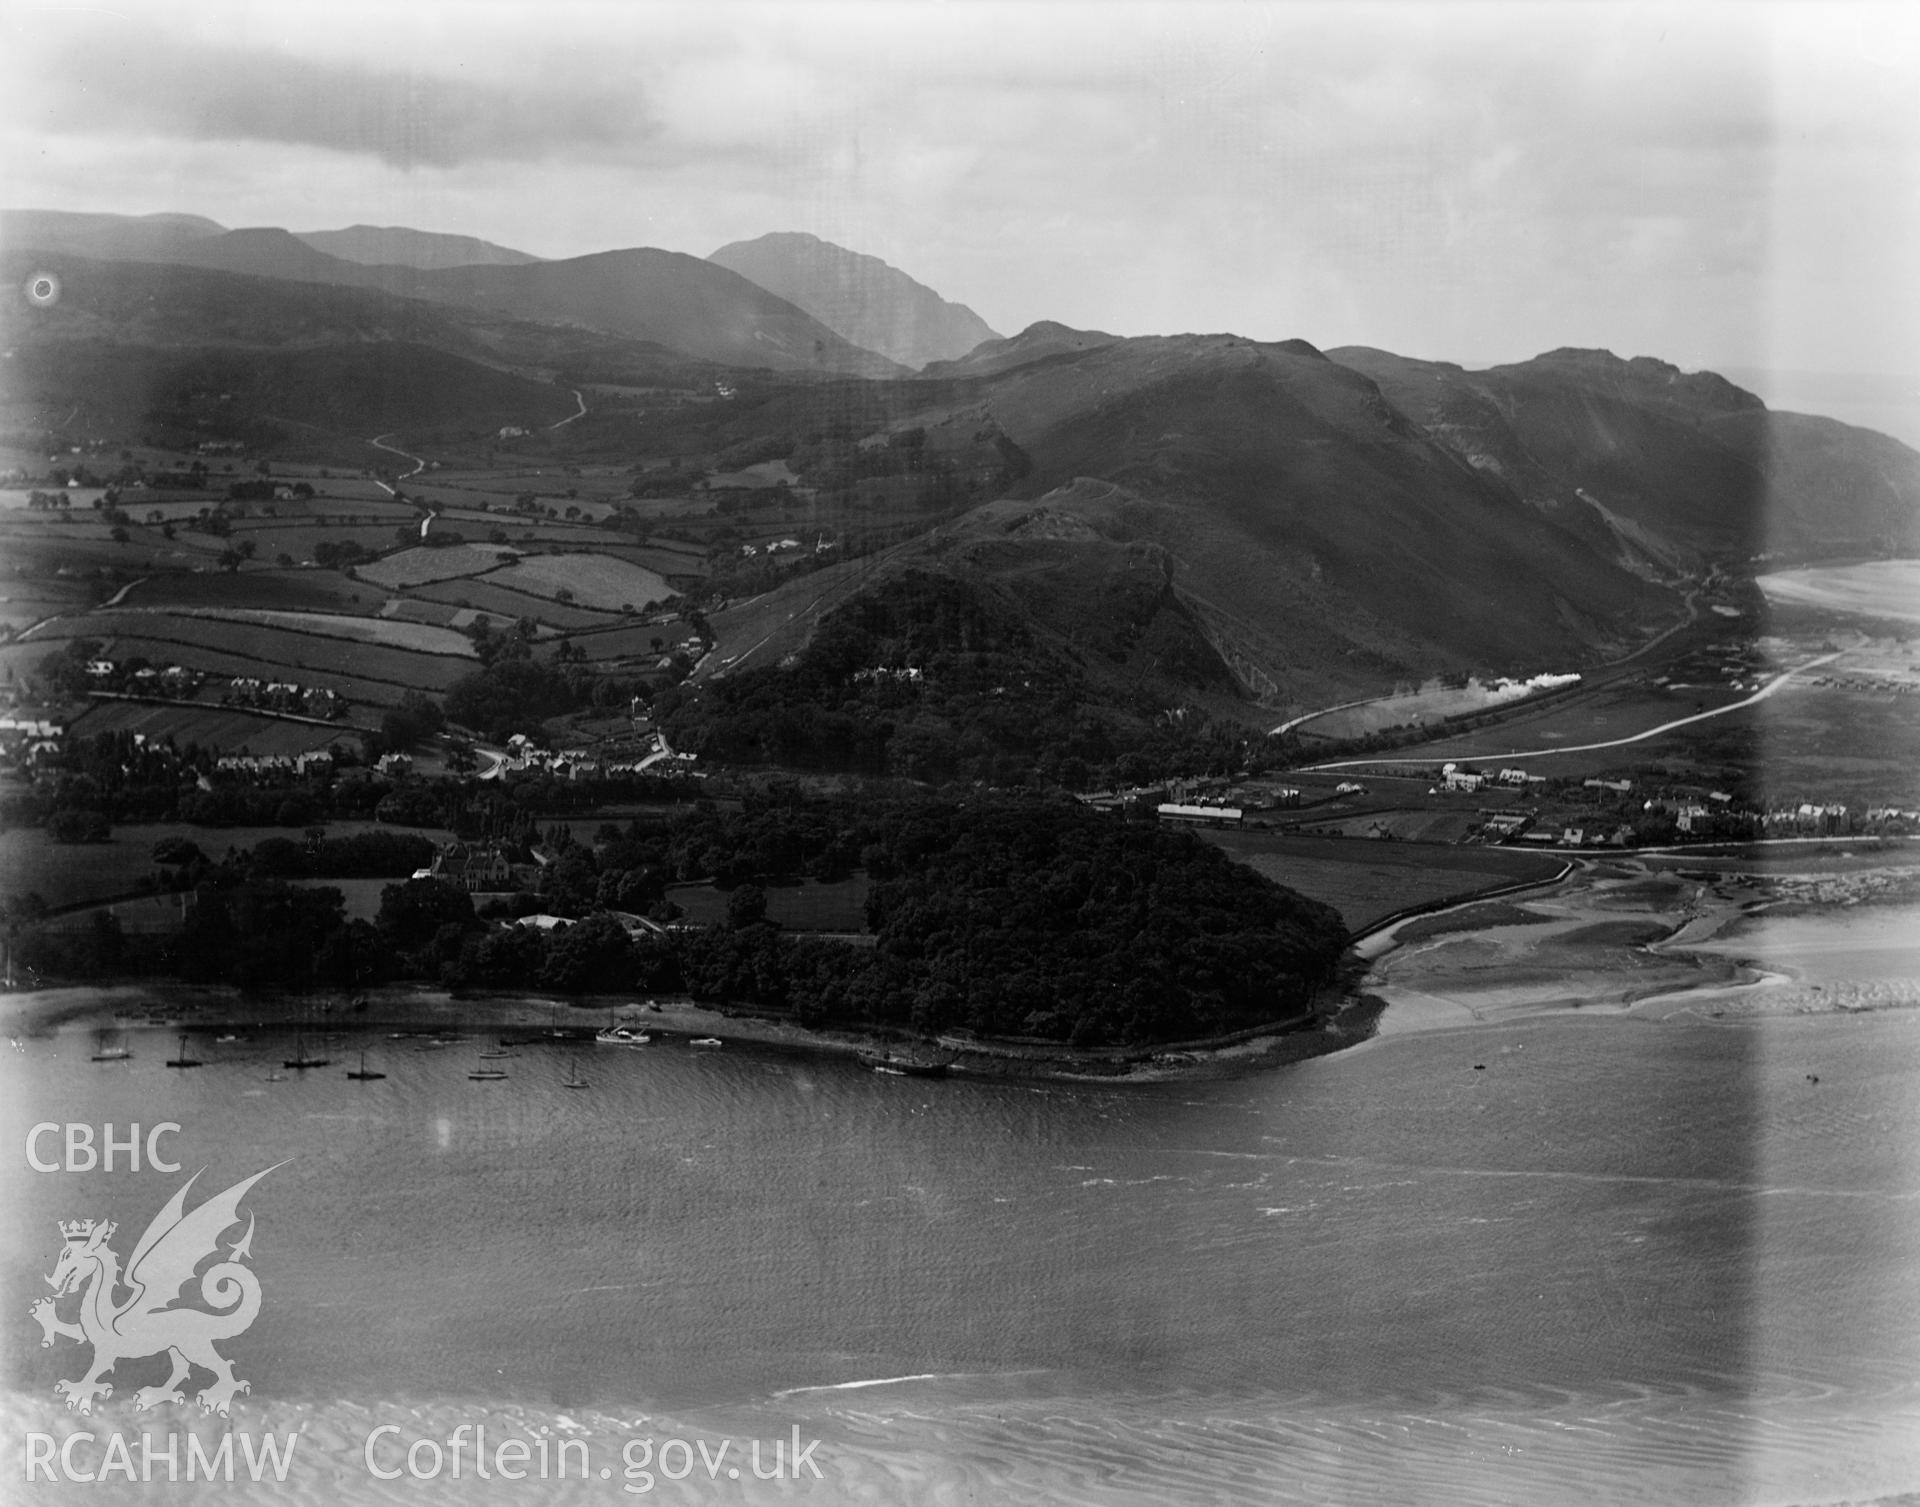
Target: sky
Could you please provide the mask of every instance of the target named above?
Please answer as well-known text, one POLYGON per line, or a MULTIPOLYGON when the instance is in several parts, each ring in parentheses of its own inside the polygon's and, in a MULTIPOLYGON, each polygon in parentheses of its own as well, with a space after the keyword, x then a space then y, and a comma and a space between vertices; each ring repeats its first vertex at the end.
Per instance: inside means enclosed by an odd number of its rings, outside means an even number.
POLYGON ((1010 334, 1041 318, 1123 334, 1222 331, 1482 364, 1572 344, 1663 357, 1681 366, 1920 375, 1920 6, 1909 4, 1510 3, 1264 4, 633 4, 45 4, 0 0, 0 203, 15 207, 203 214, 230 226, 395 224, 470 234, 550 257, 644 244, 703 255, 732 240, 799 229, 884 258, 1010 334))

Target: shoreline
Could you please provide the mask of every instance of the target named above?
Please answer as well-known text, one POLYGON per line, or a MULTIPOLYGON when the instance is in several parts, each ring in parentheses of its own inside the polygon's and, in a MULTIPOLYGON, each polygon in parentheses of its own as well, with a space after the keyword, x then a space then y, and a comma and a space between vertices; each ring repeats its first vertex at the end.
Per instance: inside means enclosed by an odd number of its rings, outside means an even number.
MULTIPOLYGON (((685 996, 589 996, 579 1000, 512 994, 458 995, 423 984, 366 990, 363 1009, 294 995, 244 995, 230 986, 181 985, 170 980, 120 980, 101 984, 69 985, 0 995, 0 1015, 8 1031, 35 1034, 70 1028, 188 1033, 199 1039, 226 1032, 356 1036, 451 1031, 464 1040, 530 1031, 537 1038, 557 1029, 551 1045, 593 1045, 593 1034, 615 1023, 644 1028, 669 1050, 706 1037, 784 1053, 846 1057, 930 1044, 881 1033, 817 1029, 741 1007, 699 1004, 685 996)), ((1080 1050, 1069 1046, 982 1039, 973 1046, 947 1039, 937 1048, 954 1077, 1134 1084, 1220 1076, 1327 1055, 1369 1038, 1384 1005, 1373 996, 1347 992, 1333 1011, 1299 1016, 1223 1036, 1135 1047, 1080 1050)))
MULTIPOLYGON (((1617 861, 1585 867, 1547 890, 1509 902, 1528 916, 1400 940, 1401 925, 1367 939, 1368 973, 1360 984, 1387 1002, 1377 1033, 1381 1038, 1577 1014, 1660 1021, 1679 1016, 1736 1023, 1763 1017, 1850 1014, 1920 1007, 1920 949, 1907 948, 1903 932, 1890 943, 1898 959, 1913 951, 1915 967, 1797 967, 1775 955, 1758 933, 1771 922, 1843 925, 1852 916, 1893 931, 1891 914, 1915 905, 1910 879, 1903 871, 1862 871, 1824 895, 1814 887, 1832 882, 1832 875, 1807 876, 1783 887, 1781 875, 1684 876, 1617 861), (1636 929, 1658 928, 1659 936, 1634 935, 1636 929)), ((1839 949, 1852 965, 1856 953, 1839 949)))

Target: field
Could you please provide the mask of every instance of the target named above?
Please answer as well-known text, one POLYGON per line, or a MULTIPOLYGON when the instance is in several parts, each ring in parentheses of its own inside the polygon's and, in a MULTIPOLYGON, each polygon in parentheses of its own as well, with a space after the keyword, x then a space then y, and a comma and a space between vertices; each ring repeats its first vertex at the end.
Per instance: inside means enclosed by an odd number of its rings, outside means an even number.
POLYGON ((483 611, 508 622, 529 618, 550 628, 564 630, 589 629, 605 625, 613 620, 612 615, 570 604, 562 604, 491 584, 495 578, 465 577, 412 588, 409 596, 423 601, 483 611))
POLYGON ((372 614, 380 610, 386 594, 355 582, 331 570, 314 569, 293 571, 245 569, 236 572, 163 574, 135 582, 128 588, 121 605, 132 607, 230 608, 372 614))
MULTIPOLYGON (((865 932, 866 926, 865 905, 868 887, 864 874, 834 883, 809 882, 794 886, 768 886, 766 890, 768 919, 792 931, 865 932)), ((677 884, 668 887, 668 898, 680 907, 687 922, 698 924, 725 924, 729 894, 708 884, 677 884)))
MULTIPOLYGON (((29 485, 0 491, 0 625, 33 636, 0 644, 0 686, 31 699, 38 665, 79 640, 98 640, 100 658, 186 665, 214 679, 193 702, 72 704, 59 709, 86 729, 124 728, 228 751, 290 752, 371 727, 410 690, 438 696, 478 662, 469 631, 479 619, 500 630, 531 620, 549 651, 559 635, 641 627, 635 613, 658 609, 708 570, 709 543, 701 537, 650 540, 630 526, 636 512, 696 519, 711 513, 711 499, 677 500, 663 510, 629 498, 634 456, 579 465, 528 455, 493 470, 474 453, 450 454, 428 436, 400 434, 395 443, 429 456, 434 465, 405 481, 400 501, 359 470, 368 461, 391 472, 393 456, 358 455, 350 464, 316 454, 309 463, 280 452, 267 457, 273 484, 310 484, 313 497, 229 498, 230 486, 266 479, 253 458, 215 458, 198 488, 130 487, 118 498, 125 522, 89 506, 99 489, 66 489, 76 505, 59 514, 26 508, 29 485), (326 687, 349 699, 349 717, 316 729, 219 707, 223 681, 237 676, 326 687), (326 547, 350 544, 366 553, 352 568, 316 566, 326 547), (424 512, 431 509, 431 544, 420 543, 424 512)), ((134 464, 177 475, 202 457, 137 446, 134 464)), ((684 639, 686 628, 664 622, 647 628, 635 657, 650 653, 649 638, 684 639)), ((32 473, 46 458, 23 453, 17 463, 32 473)))
POLYGON ((1334 907, 1350 930, 1358 931, 1405 908, 1463 897, 1504 886, 1549 880, 1564 867, 1561 859, 1507 849, 1446 847, 1423 844, 1305 837, 1211 830, 1202 835, 1250 867, 1280 883, 1334 907))
MULTIPOLYGON (((172 823, 117 827, 106 843, 66 845, 54 843, 41 828, 25 828, 0 831, 0 895, 36 893, 53 909, 133 894, 141 877, 155 871, 151 849, 161 838, 182 837, 196 844, 211 859, 222 859, 231 850, 246 850, 269 838, 299 838, 301 829, 273 827, 214 828, 172 823)), ((417 832, 436 841, 446 841, 450 834, 438 830, 393 827, 369 821, 340 821, 324 824, 330 838, 371 830, 417 832)))
MULTIPOLYGON (((185 614, 107 611, 62 619, 48 625, 29 642, 49 644, 62 639, 94 638, 108 641, 108 655, 126 654, 125 643, 160 646, 158 652, 145 648, 135 650, 163 663, 169 651, 180 657, 180 662, 233 674, 257 674, 259 666, 276 666, 313 676, 344 675, 442 691, 473 668, 471 644, 458 634, 447 635, 460 650, 430 653, 253 622, 242 622, 185 614), (215 657, 230 665, 236 655, 255 664, 255 670, 228 670, 211 662, 215 657)), ((385 623, 386 629, 425 631, 421 625, 385 623)), ((341 622, 375 622, 369 619, 335 619, 341 622)))
POLYGON ((676 595, 659 574, 629 561, 600 555, 576 554, 534 555, 488 575, 487 580, 504 588, 550 598, 569 591, 572 600, 586 606, 615 611, 626 605, 639 611, 676 595))
POLYGON ((372 564, 359 567, 357 573, 361 578, 394 590, 416 585, 481 574, 500 566, 499 556, 508 546, 463 544, 443 547, 420 547, 402 550, 372 564))
MULTIPOLYGON (((216 707, 122 701, 97 701, 69 726, 74 737, 86 737, 115 732, 141 733, 154 740, 171 736, 179 746, 193 745, 255 755, 290 755, 327 747, 336 740, 351 738, 355 730, 353 715, 324 726, 216 707)), ((356 720, 369 723, 372 719, 363 712, 356 720)))

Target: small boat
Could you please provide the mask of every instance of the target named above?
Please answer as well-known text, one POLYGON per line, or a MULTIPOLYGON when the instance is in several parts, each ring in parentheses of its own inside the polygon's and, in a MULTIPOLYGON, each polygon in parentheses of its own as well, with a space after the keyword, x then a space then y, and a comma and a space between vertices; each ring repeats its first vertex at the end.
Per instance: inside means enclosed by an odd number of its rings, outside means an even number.
POLYGON ((292 1057, 283 1061, 283 1067, 292 1070, 306 1070, 329 1065, 331 1059, 325 1057, 309 1055, 306 1044, 304 1028, 297 1032, 295 1053, 292 1057))
POLYGON ((186 1055, 187 1033, 182 1033, 179 1038, 179 1056, 174 1059, 169 1059, 164 1063, 167 1068, 183 1069, 196 1068, 205 1064, 200 1060, 190 1058, 186 1055))
POLYGON ((703 1048, 717 1048, 724 1045, 722 1039, 715 1037, 704 1037, 691 1039, 688 1044, 692 1047, 703 1048))
POLYGON ((505 1039, 500 1039, 496 1047, 489 1050, 483 1051, 479 1054, 482 1059, 496 1059, 511 1058, 518 1054, 507 1049, 508 1045, 505 1039))
POLYGON ((237 1033, 230 1033, 221 1034, 216 1039, 216 1044, 222 1044, 235 1042, 239 1039, 237 1033))
POLYGON ((264 1081, 271 1082, 282 1082, 286 1081, 286 1074, 278 1070, 271 1070, 264 1081))
POLYGON ((858 1060, 875 1071, 890 1075, 931 1078, 943 1077, 948 1074, 952 1059, 875 1050, 868 1049, 858 1052, 858 1060))
POLYGON ((622 1046, 643 1046, 650 1043, 652 1037, 647 1033, 626 1025, 609 1027, 597 1032, 594 1038, 595 1043, 622 1046))
POLYGON ((360 1067, 356 1070, 349 1070, 346 1076, 351 1080, 364 1081, 371 1081, 384 1079, 387 1075, 383 1072, 377 1071, 369 1071, 366 1067, 366 1053, 364 1049, 360 1052, 360 1067))
POLYGON ((469 1073, 468 1078, 473 1081, 495 1081, 507 1079, 508 1075, 503 1069, 481 1067, 469 1073))
POLYGON ((119 1038, 119 1033, 110 1033, 104 1030, 98 1033, 95 1052, 91 1056, 91 1061, 97 1062, 118 1061, 130 1059, 133 1053, 119 1038), (114 1039, 109 1042, 110 1034, 114 1039))

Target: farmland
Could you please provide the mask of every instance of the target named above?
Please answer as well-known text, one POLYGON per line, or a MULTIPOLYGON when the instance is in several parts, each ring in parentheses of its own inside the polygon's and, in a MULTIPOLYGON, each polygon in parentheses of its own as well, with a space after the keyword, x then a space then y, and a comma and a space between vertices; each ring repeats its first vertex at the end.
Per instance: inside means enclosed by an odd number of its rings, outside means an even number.
POLYGON ((1460 898, 1509 885, 1546 881, 1562 870, 1562 859, 1498 848, 1469 848, 1393 842, 1375 842, 1211 830, 1203 835, 1233 856, 1269 878, 1334 907, 1350 929, 1357 931, 1407 907, 1460 898))
POLYGON ((506 546, 463 544, 443 547, 420 547, 405 549, 372 565, 361 567, 358 573, 362 578, 392 590, 399 590, 409 586, 477 575, 497 568, 506 546))
MULTIPOLYGON (((107 842, 69 845, 56 844, 41 828, 20 828, 0 831, 0 890, 9 895, 36 893, 54 910, 134 894, 142 878, 156 870, 151 849, 163 838, 183 838, 197 845, 211 859, 220 859, 232 851, 244 851, 269 838, 299 838, 299 830, 276 827, 215 828, 171 823, 117 827, 107 842)), ((366 821, 337 821, 325 825, 329 838, 369 831, 394 829, 366 821)), ((408 828, 439 842, 449 835, 437 830, 408 828)))
POLYGON ((489 575, 488 580, 505 588, 609 610, 629 606, 637 610, 663 602, 676 594, 657 573, 625 560, 586 554, 533 555, 489 575))
MULTIPOLYGON (((860 933, 867 929, 865 906, 869 886, 863 874, 839 882, 770 886, 765 889, 768 919, 791 931, 845 932, 860 933)), ((668 898, 680 907, 685 921, 695 924, 725 924, 730 894, 709 884, 677 884, 668 887, 668 898)))
POLYGON ((612 621, 612 615, 580 607, 576 604, 564 604, 518 592, 493 584, 493 578, 464 577, 413 588, 410 594, 420 600, 454 607, 479 610, 510 621, 528 617, 552 629, 569 630, 598 627, 612 621))
POLYGON ((110 610, 55 620, 36 634, 34 642, 93 637, 114 643, 135 642, 247 657, 256 664, 275 665, 319 675, 344 674, 402 685, 430 686, 441 690, 472 667, 472 645, 450 631, 369 619, 333 618, 332 623, 365 623, 385 632, 430 632, 443 635, 445 647, 428 652, 386 644, 352 640, 309 629, 161 611, 122 612, 110 610))
POLYGON ((86 737, 123 732, 140 734, 156 740, 171 736, 181 748, 190 745, 256 755, 293 755, 327 746, 352 732, 352 717, 343 725, 321 725, 220 707, 131 701, 97 700, 69 726, 74 736, 86 737))

